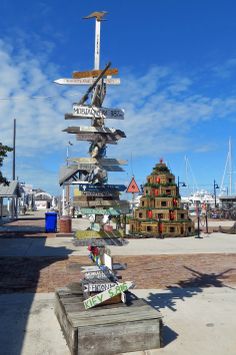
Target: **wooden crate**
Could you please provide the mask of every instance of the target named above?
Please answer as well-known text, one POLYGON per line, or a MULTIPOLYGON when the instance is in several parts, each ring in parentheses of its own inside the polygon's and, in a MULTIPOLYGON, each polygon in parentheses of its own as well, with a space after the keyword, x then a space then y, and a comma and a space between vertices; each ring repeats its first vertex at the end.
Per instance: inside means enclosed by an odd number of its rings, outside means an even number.
POLYGON ((108 355, 143 350, 160 348, 162 341, 162 317, 160 313, 149 305, 143 299, 139 299, 129 291, 127 294, 127 304, 122 303, 102 306, 86 310, 84 309, 82 291, 72 294, 68 288, 55 290, 55 313, 60 324, 71 353, 74 355, 108 355))

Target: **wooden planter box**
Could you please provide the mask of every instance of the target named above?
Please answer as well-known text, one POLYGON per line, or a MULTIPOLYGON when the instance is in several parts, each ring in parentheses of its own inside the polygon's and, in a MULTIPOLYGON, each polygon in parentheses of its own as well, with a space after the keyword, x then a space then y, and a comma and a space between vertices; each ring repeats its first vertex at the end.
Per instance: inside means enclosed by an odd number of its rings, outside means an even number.
POLYGON ((162 341, 162 317, 160 313, 149 305, 143 299, 139 299, 129 291, 127 294, 127 304, 122 303, 97 307, 85 311, 83 303, 83 296, 77 292, 77 295, 71 293, 66 287, 65 289, 60 289, 55 292, 55 313, 60 324, 70 350, 71 354, 76 355, 108 355, 136 351, 160 348, 162 341))

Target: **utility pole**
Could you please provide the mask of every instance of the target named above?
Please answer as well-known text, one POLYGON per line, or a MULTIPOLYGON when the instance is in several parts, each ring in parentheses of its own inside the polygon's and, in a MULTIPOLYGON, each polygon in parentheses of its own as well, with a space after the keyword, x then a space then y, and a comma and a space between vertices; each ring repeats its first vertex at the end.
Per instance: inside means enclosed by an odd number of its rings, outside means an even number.
POLYGON ((13 128, 13 156, 12 171, 12 179, 14 182, 15 178, 15 158, 16 142, 16 119, 14 119, 13 128))

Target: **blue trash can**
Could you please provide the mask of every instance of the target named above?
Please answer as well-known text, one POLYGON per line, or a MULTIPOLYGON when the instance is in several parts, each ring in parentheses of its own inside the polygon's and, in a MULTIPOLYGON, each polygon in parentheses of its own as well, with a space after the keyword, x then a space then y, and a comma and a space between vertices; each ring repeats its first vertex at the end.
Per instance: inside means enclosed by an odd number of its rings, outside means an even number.
POLYGON ((48 233, 53 233, 57 232, 57 213, 55 212, 49 212, 45 213, 45 232, 48 233))

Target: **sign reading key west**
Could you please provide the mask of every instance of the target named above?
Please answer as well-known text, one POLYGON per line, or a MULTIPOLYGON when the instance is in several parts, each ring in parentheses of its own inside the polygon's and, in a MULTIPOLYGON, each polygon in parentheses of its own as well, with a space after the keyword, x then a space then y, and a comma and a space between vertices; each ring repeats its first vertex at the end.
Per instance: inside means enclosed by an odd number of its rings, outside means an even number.
POLYGON ((117 108, 110 108, 91 106, 87 106, 83 105, 73 104, 73 116, 76 116, 84 118, 94 118, 115 119, 119 119, 123 120, 124 118, 124 110, 117 108))
POLYGON ((134 286, 132 282, 128 281, 129 282, 120 283, 115 286, 112 287, 108 290, 107 290, 87 299, 83 302, 86 310, 93 307, 117 295, 126 291, 134 286))

